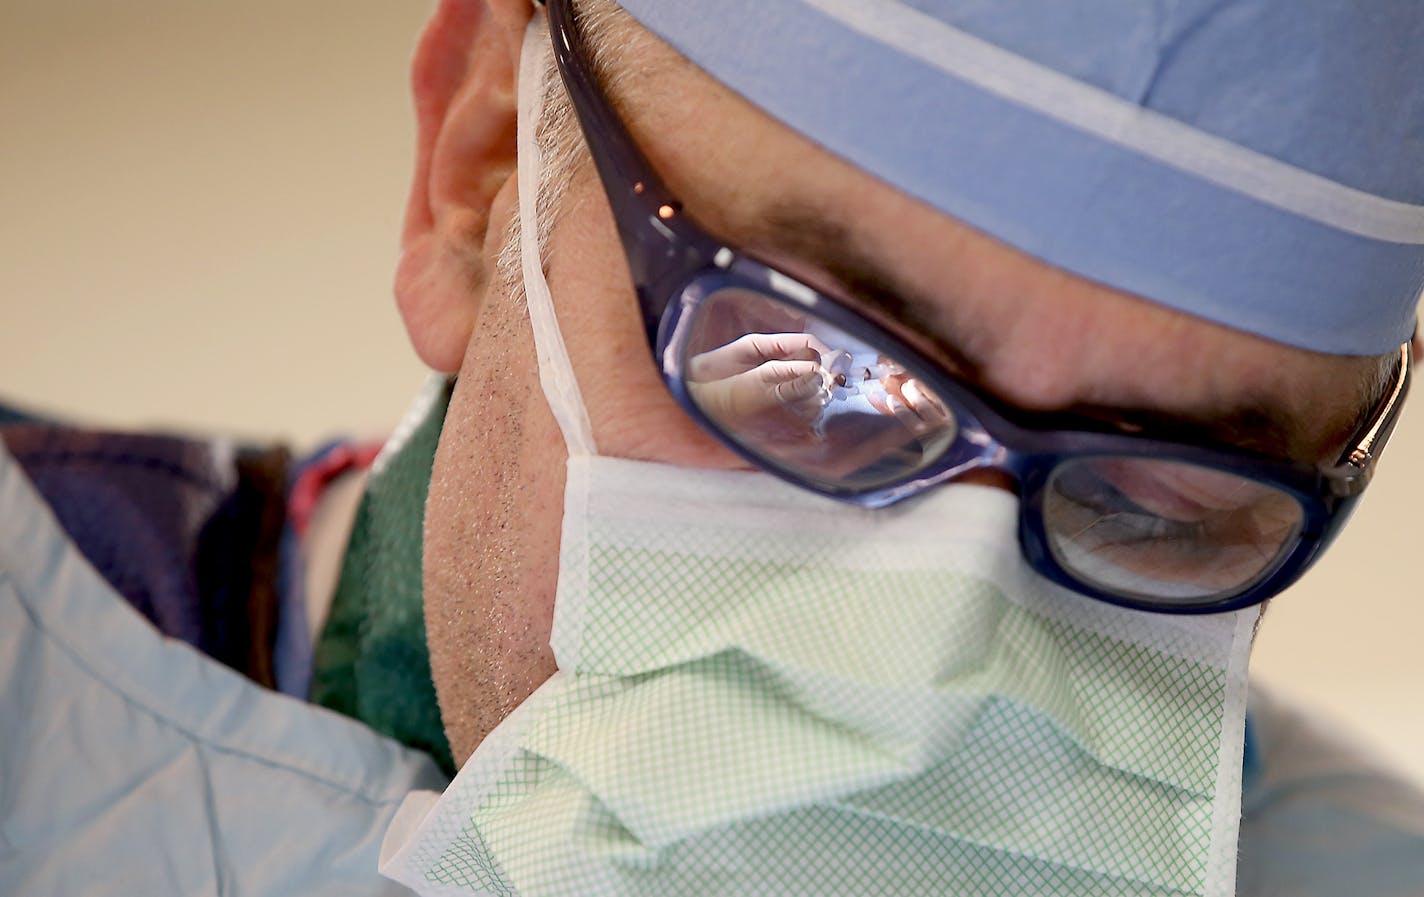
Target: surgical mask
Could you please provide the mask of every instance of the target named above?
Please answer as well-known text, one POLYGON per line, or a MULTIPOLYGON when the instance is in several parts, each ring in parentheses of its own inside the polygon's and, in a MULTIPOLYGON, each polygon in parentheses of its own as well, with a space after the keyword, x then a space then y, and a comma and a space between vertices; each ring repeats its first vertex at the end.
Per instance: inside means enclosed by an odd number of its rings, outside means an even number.
MULTIPOLYGON (((552 645, 559 670, 483 741, 443 796, 412 797, 389 832, 381 871, 423 894, 516 894, 524 897, 931 894, 980 895, 1230 895, 1234 890, 1247 656, 1256 611, 1210 617, 1161 617, 1104 605, 1051 585, 1025 568, 1015 540, 1015 499, 1005 491, 952 485, 890 509, 869 511, 803 493, 765 474, 692 470, 599 456, 556 321, 531 227, 521 234, 524 276, 544 392, 570 448, 552 645)), ((521 64, 519 172, 522 222, 534 222, 538 167, 534 133, 546 36, 532 25, 521 64)))

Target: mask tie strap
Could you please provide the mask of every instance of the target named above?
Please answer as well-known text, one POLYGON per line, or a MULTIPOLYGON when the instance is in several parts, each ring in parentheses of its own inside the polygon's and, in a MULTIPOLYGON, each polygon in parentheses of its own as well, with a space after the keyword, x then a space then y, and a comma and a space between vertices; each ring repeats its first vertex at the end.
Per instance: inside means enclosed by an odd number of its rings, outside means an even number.
POLYGON ((543 112, 545 58, 550 46, 544 17, 536 13, 526 30, 520 56, 517 121, 517 161, 519 206, 518 235, 526 305, 536 347, 540 382, 548 404, 563 435, 570 457, 597 455, 591 424, 557 320, 540 253, 537 200, 543 163, 537 139, 537 127, 543 112))

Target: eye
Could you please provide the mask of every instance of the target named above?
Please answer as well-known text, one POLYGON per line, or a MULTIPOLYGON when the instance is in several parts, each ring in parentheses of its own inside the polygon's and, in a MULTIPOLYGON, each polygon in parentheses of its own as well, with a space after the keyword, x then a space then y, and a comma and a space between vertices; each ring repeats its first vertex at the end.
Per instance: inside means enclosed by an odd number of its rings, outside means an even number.
POLYGON ((1056 557, 1064 567, 1094 584, 1123 593, 1158 593, 1164 588, 1183 599, 1207 598, 1236 591, 1264 574, 1292 543, 1302 524, 1303 509, 1289 494, 1268 484, 1221 470, 1147 456, 1078 458, 1064 462, 1054 472, 1043 495, 1043 520, 1056 557))
POLYGON ((1094 464, 1079 463, 1067 467, 1054 476, 1053 488, 1056 493, 1077 507, 1079 517, 1084 528, 1111 528, 1114 541, 1126 542, 1136 539, 1187 539, 1197 536, 1205 524, 1200 520, 1185 520, 1168 517, 1144 506, 1104 476, 1094 464))

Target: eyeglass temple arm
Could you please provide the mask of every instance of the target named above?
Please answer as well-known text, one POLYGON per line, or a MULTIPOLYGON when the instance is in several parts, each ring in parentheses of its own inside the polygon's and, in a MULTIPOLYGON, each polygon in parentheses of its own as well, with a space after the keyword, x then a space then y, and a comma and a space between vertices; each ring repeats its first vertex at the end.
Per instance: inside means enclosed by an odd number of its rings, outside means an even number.
POLYGON ((1378 458, 1394 429, 1412 380, 1412 339, 1401 346, 1399 369, 1388 395, 1381 403, 1377 411, 1365 428, 1363 434, 1354 446, 1348 450, 1335 470, 1332 484, 1337 495, 1346 497, 1360 494, 1371 480, 1378 458))
POLYGON ((590 51, 574 19, 573 4, 567 0, 548 0, 547 5, 555 58, 610 204, 648 327, 655 330, 670 292, 660 281, 680 279, 688 272, 707 265, 721 248, 695 227, 685 226, 681 205, 663 184, 633 140, 592 71, 590 51))

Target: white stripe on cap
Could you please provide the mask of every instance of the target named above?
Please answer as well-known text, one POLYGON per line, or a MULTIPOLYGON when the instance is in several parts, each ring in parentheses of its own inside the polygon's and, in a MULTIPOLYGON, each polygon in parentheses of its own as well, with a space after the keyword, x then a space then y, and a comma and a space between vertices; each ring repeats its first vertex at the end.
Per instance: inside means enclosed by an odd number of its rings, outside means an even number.
POLYGON ((903 3, 880 0, 801 0, 805 5, 863 35, 913 57, 949 75, 1037 113, 1256 200, 1330 227, 1375 240, 1414 245, 1424 244, 1424 207, 1381 197, 1345 185, 1207 133, 984 41, 903 3))

